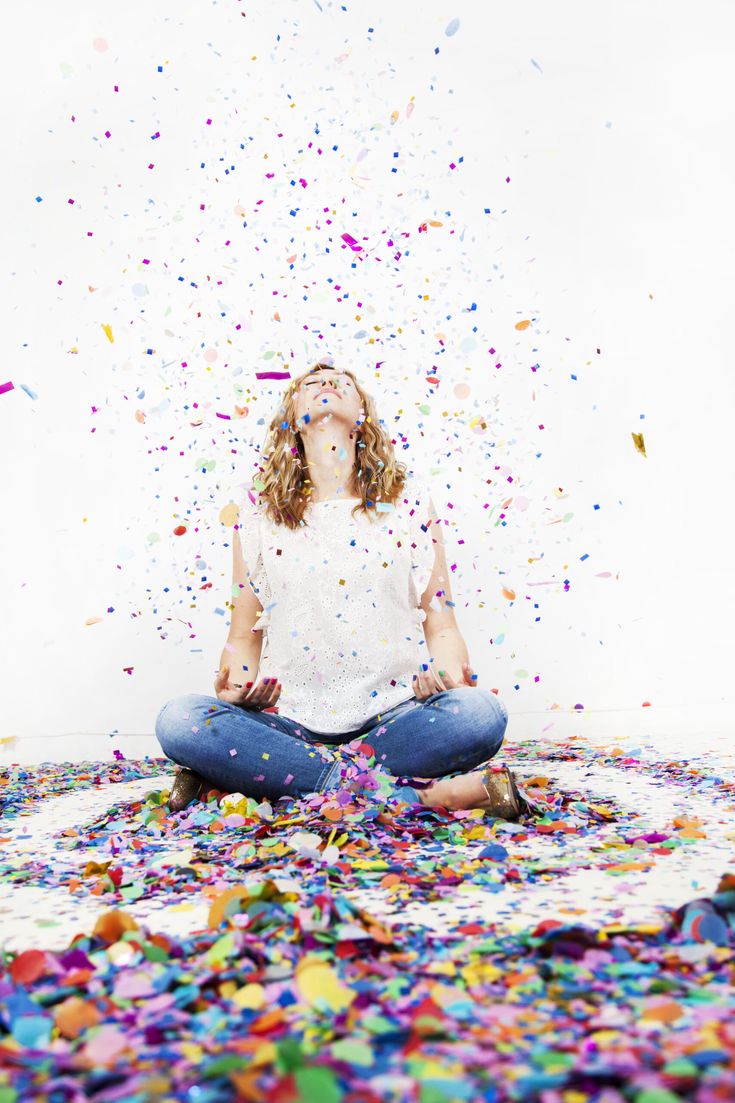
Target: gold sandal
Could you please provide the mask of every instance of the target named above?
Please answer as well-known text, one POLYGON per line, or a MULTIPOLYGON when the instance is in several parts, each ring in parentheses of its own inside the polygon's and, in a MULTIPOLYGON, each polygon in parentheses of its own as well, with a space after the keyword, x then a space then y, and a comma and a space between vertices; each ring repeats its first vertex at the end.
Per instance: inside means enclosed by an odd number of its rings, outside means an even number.
POLYGON ((182 768, 175 778, 168 801, 168 807, 171 812, 178 812, 184 810, 193 800, 198 799, 204 780, 201 776, 187 768, 182 768))
POLYGON ((482 784, 488 796, 487 800, 474 806, 490 812, 496 817, 514 821, 529 810, 527 803, 520 794, 516 782, 515 776, 507 766, 497 767, 490 766, 485 769, 481 776, 482 784))

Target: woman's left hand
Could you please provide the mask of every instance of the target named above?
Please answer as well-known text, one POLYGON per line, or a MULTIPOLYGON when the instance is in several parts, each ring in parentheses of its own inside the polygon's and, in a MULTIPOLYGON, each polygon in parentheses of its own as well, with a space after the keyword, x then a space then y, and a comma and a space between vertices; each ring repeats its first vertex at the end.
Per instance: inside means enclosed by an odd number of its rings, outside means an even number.
POLYGON ((446 671, 434 670, 433 664, 429 664, 427 671, 421 668, 414 680, 414 694, 417 700, 423 700, 436 693, 445 691, 449 689, 473 687, 477 685, 477 676, 473 677, 474 672, 468 662, 462 664, 463 681, 456 682, 446 671))

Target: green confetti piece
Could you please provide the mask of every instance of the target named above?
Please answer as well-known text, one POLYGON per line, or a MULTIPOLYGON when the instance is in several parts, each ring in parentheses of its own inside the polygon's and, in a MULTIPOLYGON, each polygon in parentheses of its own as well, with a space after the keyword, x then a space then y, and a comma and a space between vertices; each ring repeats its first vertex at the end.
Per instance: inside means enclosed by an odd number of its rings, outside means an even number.
POLYGON ((232 1054, 228 1055, 224 1055, 214 1060, 204 1067, 201 1074, 207 1079, 212 1079, 224 1076, 233 1071, 237 1071, 246 1068, 250 1063, 250 1059, 239 1055, 232 1054))
POLYGON ((546 1051, 545 1052, 533 1055, 533 1060, 545 1069, 552 1072, 567 1069, 573 1065, 575 1061, 574 1055, 563 1052, 546 1051))
POLYGON ((211 947, 206 955, 206 960, 208 964, 220 964, 236 951, 234 932, 229 932, 217 940, 211 947))
POLYGON ((395 1024, 385 1017, 381 1015, 374 1014, 365 1017, 361 1021, 363 1027, 367 1030, 374 1034, 389 1033, 395 1029, 395 1024))
POLYGON ((297 1103, 340 1103, 343 1098, 343 1093, 332 1070, 322 1066, 313 1066, 297 1069, 294 1074, 294 1078, 299 1095, 297 1103))
POLYGON ((634 1103, 684 1103, 681 1096, 664 1088, 653 1088, 644 1090, 635 1096, 634 1103))
POLYGON ((125 902, 132 902, 144 895, 145 889, 140 885, 129 885, 121 888, 120 891, 121 896, 125 902))
POLYGON ((287 1074, 303 1066, 304 1062, 303 1052, 299 1043, 295 1038, 285 1038, 277 1044, 277 1053, 276 1066, 280 1074, 287 1074))
POLYGON ((420 1103, 449 1103, 461 1097, 456 1094, 455 1087, 455 1082, 449 1081, 445 1084, 440 1084, 435 1081, 431 1082, 425 1082, 420 1085, 419 1094, 420 1103))
POLYGON ((663 1067, 662 1072, 666 1075, 681 1077, 699 1076, 700 1071, 697 1065, 689 1059, 682 1057, 669 1062, 663 1067))
POLYGON ((365 1043, 349 1039, 341 1039, 331 1046, 332 1055, 339 1060, 345 1061, 351 1064, 368 1067, 374 1063, 374 1056, 371 1048, 365 1043))

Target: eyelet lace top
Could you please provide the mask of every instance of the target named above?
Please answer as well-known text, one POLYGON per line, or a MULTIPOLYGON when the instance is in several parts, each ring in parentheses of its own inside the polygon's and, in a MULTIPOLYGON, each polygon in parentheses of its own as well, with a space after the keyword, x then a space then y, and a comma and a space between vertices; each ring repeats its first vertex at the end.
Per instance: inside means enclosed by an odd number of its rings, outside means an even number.
POLYGON ((366 720, 413 697, 412 679, 426 653, 422 624, 426 615, 419 605, 434 568, 433 528, 428 523, 430 486, 423 477, 409 476, 396 503, 385 510, 370 508, 370 516, 351 512, 359 499, 337 499, 311 503, 298 530, 271 523, 258 506, 256 490, 247 489, 241 503, 238 530, 250 584, 264 609, 253 628, 264 632, 259 677, 277 676, 282 685, 278 711, 318 733, 345 733, 361 727, 366 720))

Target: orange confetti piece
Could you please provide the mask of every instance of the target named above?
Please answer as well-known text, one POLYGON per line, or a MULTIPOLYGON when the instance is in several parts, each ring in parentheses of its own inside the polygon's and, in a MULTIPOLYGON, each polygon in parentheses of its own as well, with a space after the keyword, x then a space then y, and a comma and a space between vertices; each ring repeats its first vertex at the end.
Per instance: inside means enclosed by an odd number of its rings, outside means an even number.
POLYGON ((503 587, 502 586, 501 591, 504 597, 505 597, 509 600, 513 600, 516 598, 516 594, 514 590, 503 587))
POLYGON ((84 869, 83 876, 87 877, 94 874, 98 874, 106 872, 111 865, 111 861, 100 863, 93 861, 89 861, 84 869))
MULTIPOLYGON (((234 1086, 237 1093, 237 1098, 246 1101, 246 1103, 266 1103, 267 1097, 257 1084, 259 1074, 257 1068, 246 1072, 231 1071, 228 1075, 234 1086)), ((238 1048, 243 1048, 240 1044, 238 1048)))
POLYGON ((254 1034, 267 1033, 279 1026, 282 1022, 284 1017, 284 1013, 282 1009, 278 1008, 264 1014, 250 1024, 249 1029, 254 1034))
POLYGON ((522 331, 528 328, 531 324, 530 320, 523 320, 516 323, 514 328, 518 331, 522 331))
POLYGON ((94 927, 93 934, 103 940, 111 944, 118 941, 122 934, 127 931, 138 930, 138 925, 131 915, 121 910, 111 910, 100 915, 94 927))
POLYGON ((246 886, 236 886, 218 895, 210 908, 207 921, 210 928, 217 929, 225 918, 242 911, 241 903, 245 900, 248 904, 252 898, 246 886))
POLYGON ((389 888, 401 884, 402 879, 397 873, 390 873, 385 875, 379 883, 380 887, 385 888, 389 888))
POLYGON ((656 1007, 649 1007, 644 1010, 641 1017, 645 1020, 651 1020, 664 1023, 673 1022, 681 1018, 684 1012, 681 1006, 674 1001, 668 1001, 656 1007))
POLYGON ((76 1039, 83 1030, 97 1025, 101 1019, 101 1015, 95 1005, 73 995, 55 1008, 53 1013, 57 1029, 62 1036, 69 1039, 76 1039))
POLYGON ((640 870, 647 870, 651 868, 651 862, 622 862, 611 865, 606 865, 602 867, 607 871, 615 871, 624 872, 640 870))

